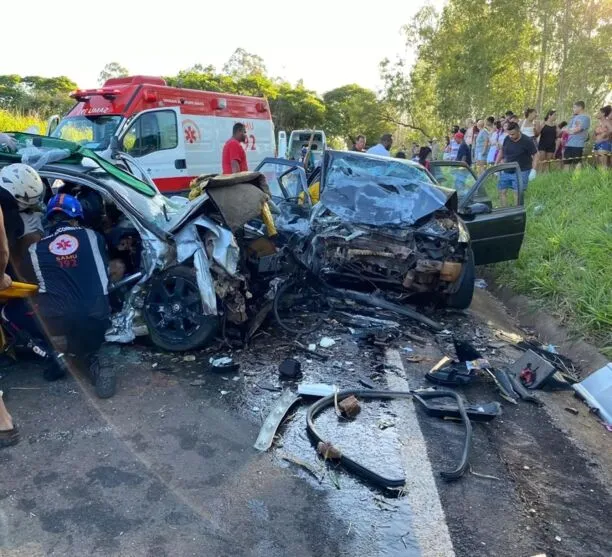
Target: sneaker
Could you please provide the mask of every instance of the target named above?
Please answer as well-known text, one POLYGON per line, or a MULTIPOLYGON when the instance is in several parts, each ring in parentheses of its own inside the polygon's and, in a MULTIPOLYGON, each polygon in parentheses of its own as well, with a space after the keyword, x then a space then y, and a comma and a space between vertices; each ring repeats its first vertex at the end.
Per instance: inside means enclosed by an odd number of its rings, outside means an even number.
POLYGON ((116 376, 114 368, 108 366, 104 367, 100 366, 99 360, 96 356, 90 363, 89 367, 89 371, 96 393, 99 398, 110 398, 116 393, 116 376))
POLYGON ((62 378, 66 376, 67 368, 67 363, 63 354, 59 354, 52 358, 49 364, 43 372, 43 376, 45 380, 50 381, 55 381, 62 378))

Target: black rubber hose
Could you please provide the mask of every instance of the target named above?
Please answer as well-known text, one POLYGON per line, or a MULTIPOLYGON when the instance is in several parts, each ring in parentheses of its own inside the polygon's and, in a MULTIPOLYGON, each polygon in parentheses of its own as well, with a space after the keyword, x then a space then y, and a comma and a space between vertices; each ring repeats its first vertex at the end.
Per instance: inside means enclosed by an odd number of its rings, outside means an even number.
MULTIPOLYGON (((454 391, 438 390, 425 393, 419 391, 419 396, 426 398, 436 398, 449 397, 455 399, 461 417, 466 429, 464 447, 461 459, 455 470, 439 472, 445 480, 455 480, 461 477, 469 468, 469 460, 472 444, 472 427, 461 398, 454 391)), ((405 478, 386 478, 346 456, 341 454, 339 461, 345 469, 358 475, 365 480, 381 488, 398 488, 405 485, 405 478)), ((401 398, 411 398, 414 394, 409 391, 396 391, 348 390, 337 393, 338 400, 353 396, 364 399, 376 399, 389 400, 401 398)), ((321 412, 335 403, 335 395, 330 395, 314 403, 307 412, 307 432, 316 443, 325 442, 315 427, 314 420, 321 412)))

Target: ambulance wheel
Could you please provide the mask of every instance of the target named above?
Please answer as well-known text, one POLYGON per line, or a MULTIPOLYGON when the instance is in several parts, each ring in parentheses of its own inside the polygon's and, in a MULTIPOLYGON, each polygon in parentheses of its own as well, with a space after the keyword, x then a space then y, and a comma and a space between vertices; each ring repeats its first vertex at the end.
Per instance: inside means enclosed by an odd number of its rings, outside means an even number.
POLYGON ((145 302, 143 310, 143 316, 154 344, 164 350, 171 351, 187 351, 197 349, 213 340, 218 327, 218 317, 204 314, 194 269, 182 266, 178 266, 166 270, 153 278, 145 302))

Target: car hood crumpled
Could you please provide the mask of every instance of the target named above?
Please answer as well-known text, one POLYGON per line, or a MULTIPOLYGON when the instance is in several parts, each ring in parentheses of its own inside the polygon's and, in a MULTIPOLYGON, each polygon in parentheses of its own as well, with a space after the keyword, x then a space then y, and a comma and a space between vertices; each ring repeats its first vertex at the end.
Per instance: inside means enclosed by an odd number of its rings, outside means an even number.
POLYGON ((332 187, 325 188, 320 199, 321 204, 346 222, 379 226, 401 226, 412 225, 420 219, 435 212, 448 204, 452 197, 440 188, 422 181, 406 181, 406 179, 390 176, 350 176, 337 178, 332 187))

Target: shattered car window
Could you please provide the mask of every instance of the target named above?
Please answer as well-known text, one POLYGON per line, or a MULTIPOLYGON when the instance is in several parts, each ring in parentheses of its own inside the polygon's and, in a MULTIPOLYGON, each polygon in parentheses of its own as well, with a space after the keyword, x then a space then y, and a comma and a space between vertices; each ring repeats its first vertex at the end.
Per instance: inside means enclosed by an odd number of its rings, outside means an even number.
POLYGON ((447 200, 446 195, 434 185, 426 172, 418 167, 395 162, 350 155, 339 157, 334 157, 328 167, 321 203, 327 208, 341 218, 354 223, 373 225, 409 225, 443 207, 447 200))

